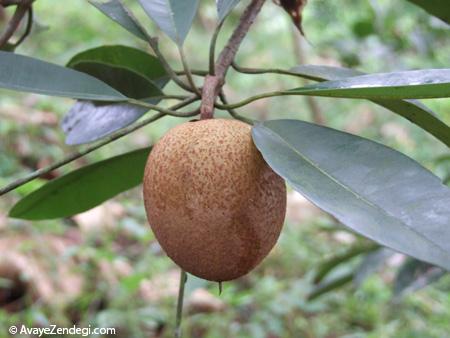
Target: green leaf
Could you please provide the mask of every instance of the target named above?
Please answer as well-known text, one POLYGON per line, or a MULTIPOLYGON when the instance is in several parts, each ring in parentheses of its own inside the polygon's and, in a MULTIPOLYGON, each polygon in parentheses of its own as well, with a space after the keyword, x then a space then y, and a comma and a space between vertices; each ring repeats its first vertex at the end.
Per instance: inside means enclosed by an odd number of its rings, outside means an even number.
MULTIPOLYGON (((98 78, 129 97, 140 99, 164 95, 161 90, 169 79, 163 66, 157 58, 140 50, 125 46, 103 46, 78 53, 69 61, 68 66, 98 78)), ((107 105, 83 101, 78 101, 66 115, 62 123, 62 127, 67 136, 66 143, 70 145, 76 145, 95 141, 134 122, 149 110, 139 106, 123 103, 107 105)), ((154 98, 146 101, 156 104, 161 100, 154 98)))
POLYGON ((0 51, 0 87, 17 91, 30 92, 46 95, 66 97, 81 99, 104 101, 123 101, 128 98, 103 82, 89 75, 67 68, 26 56, 0 51))
POLYGON ((296 120, 275 120, 256 125, 252 130, 254 142, 269 165, 295 189, 315 204, 355 231, 381 244, 424 261, 450 269, 450 189, 442 184, 440 179, 411 159, 393 149, 363 138, 328 128, 296 120))
POLYGON ((198 8, 199 0, 138 0, 147 14, 159 27, 165 33, 176 43, 181 46, 183 43, 190 29, 198 8))
POLYGON ((450 24, 450 8, 448 0, 407 0, 412 3, 422 8, 430 14, 439 18, 448 24, 450 24))
POLYGON ((219 18, 220 21, 224 20, 224 19, 229 13, 240 1, 241 0, 217 0, 217 7, 219 18))
POLYGON ((89 3, 93 5, 105 15, 120 25, 134 35, 142 40, 147 41, 147 37, 145 31, 129 10, 126 8, 120 0, 112 0, 105 2, 101 2, 89 0, 89 3))
POLYGON ((74 67, 77 71, 85 73, 99 79, 110 86, 114 88, 126 96, 137 99, 148 98, 154 96, 161 96, 162 94, 161 90, 154 84, 138 74, 131 72, 126 69, 120 67, 116 67, 100 63, 90 62, 82 62, 84 63, 79 63, 74 67))
MULTIPOLYGON (((409 120, 434 136, 445 144, 450 147, 450 127, 437 117, 433 111, 418 101, 412 100, 371 100, 375 103, 384 107, 409 120)), ((321 81, 334 80, 361 75, 365 74, 352 69, 336 67, 326 66, 307 65, 294 67, 292 70, 301 76, 316 81, 321 81)))
POLYGON ((398 299, 400 297, 406 294, 419 290, 440 279, 446 272, 443 270, 426 263, 413 259, 409 259, 402 265, 395 278, 394 283, 394 297, 398 299))
POLYGON ((78 145, 96 141, 112 133, 129 125, 137 120, 149 110, 147 108, 125 103, 103 105, 99 105, 91 101, 77 101, 66 114, 62 120, 61 127, 66 136, 65 144, 72 145, 78 145))
POLYGON ((39 188, 44 185, 47 181, 48 180, 38 178, 36 179, 31 181, 15 189, 15 192, 19 194, 21 197, 25 196, 29 194, 33 191, 39 188))
POLYGON ((8 52, 14 52, 17 46, 8 42, 6 42, 5 45, 0 48, 0 50, 8 52))
POLYGON ((166 84, 168 80, 165 70, 157 58, 151 55, 134 48, 123 46, 103 46, 79 53, 69 61, 67 66, 95 77, 101 80, 127 96, 138 99, 147 98, 154 96, 162 96, 160 86, 166 84))
POLYGON ((301 66, 296 66, 290 69, 293 72, 297 73, 301 77, 312 80, 321 82, 323 81, 336 80, 363 75, 367 75, 367 74, 353 69, 341 67, 326 66, 320 65, 299 65, 301 66))
POLYGON ((120 280, 120 284, 127 292, 132 293, 136 292, 141 284, 141 282, 147 278, 148 277, 147 273, 139 272, 135 273, 133 273, 124 277, 120 280))
POLYGON ((316 284, 320 283, 331 271, 339 265, 348 261, 358 256, 375 250, 379 248, 379 246, 375 244, 370 245, 359 245, 351 248, 345 252, 339 255, 337 255, 319 264, 317 268, 317 272, 315 273, 314 282, 316 284))
POLYGON ((88 210, 96 206, 122 192, 139 185, 142 181, 145 164, 150 148, 144 148, 89 165, 51 181, 18 202, 11 210, 9 216, 16 218, 31 220, 38 220, 68 217, 88 210))
POLYGON ((353 277, 354 277, 352 272, 349 272, 343 275, 332 279, 333 280, 326 281, 320 284, 316 287, 308 294, 307 299, 309 301, 311 301, 327 293, 335 290, 339 288, 344 286, 352 281, 353 277))
MULTIPOLYGON (((71 68, 78 69, 79 66, 85 64, 100 64, 122 69, 126 70, 132 73, 137 74, 160 87, 164 86, 168 80, 168 76, 163 66, 157 57, 135 48, 121 45, 114 45, 110 46, 104 46, 98 47, 81 52, 76 55, 68 62, 67 66, 71 68)), ((147 95, 140 97, 149 97, 152 95, 147 95)))
POLYGON ((418 101, 412 100, 403 100, 399 101, 391 100, 374 100, 374 102, 390 110, 407 119, 432 135, 445 144, 450 148, 450 127, 437 117, 433 111, 418 101))
POLYGON ((408 99, 443 98, 450 97, 450 69, 431 69, 427 70, 420 70, 362 75, 331 81, 324 82, 293 89, 289 91, 303 95, 332 97, 347 98, 358 98, 378 100, 408 99))
POLYGON ((373 17, 369 17, 358 20, 354 23, 352 27, 353 34, 358 38, 361 39, 367 38, 369 36, 373 34, 375 34, 376 30, 373 17))
POLYGON ((448 175, 444 178, 443 183, 450 186, 450 175, 448 175))
POLYGON ((436 164, 442 164, 446 162, 450 161, 450 154, 448 154, 440 156, 435 160, 436 164))

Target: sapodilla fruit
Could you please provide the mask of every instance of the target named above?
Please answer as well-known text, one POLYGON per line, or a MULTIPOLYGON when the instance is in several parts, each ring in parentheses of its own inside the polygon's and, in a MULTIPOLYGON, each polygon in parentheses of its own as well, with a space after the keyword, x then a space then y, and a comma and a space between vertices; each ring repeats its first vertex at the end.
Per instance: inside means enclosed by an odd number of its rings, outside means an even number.
POLYGON ((279 236, 284 220, 286 208, 286 190, 284 181, 266 163, 252 141, 250 126, 237 120, 209 119, 193 122, 187 122, 172 129, 156 144, 150 154, 146 165, 144 179, 144 199, 148 220, 160 245, 171 259, 187 272, 205 279, 220 282, 234 279, 246 274, 262 261, 275 244, 279 236))

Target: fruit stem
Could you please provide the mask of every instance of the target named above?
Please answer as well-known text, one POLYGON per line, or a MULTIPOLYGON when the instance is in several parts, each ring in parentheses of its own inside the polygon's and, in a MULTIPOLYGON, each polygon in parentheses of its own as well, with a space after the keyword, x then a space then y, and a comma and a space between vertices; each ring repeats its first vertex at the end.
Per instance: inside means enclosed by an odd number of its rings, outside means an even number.
POLYGON ((179 290, 178 294, 177 305, 176 322, 175 327, 175 338, 181 338, 181 333, 182 335, 181 328, 182 317, 183 307, 184 295, 185 285, 187 281, 187 276, 186 272, 182 269, 181 268, 180 277, 179 290))

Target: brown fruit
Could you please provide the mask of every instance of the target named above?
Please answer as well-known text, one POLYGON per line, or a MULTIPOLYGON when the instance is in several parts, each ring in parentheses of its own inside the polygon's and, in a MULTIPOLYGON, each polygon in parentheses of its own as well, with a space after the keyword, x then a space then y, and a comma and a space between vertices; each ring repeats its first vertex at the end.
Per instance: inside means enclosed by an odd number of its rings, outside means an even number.
POLYGON ((251 138, 251 127, 237 120, 211 119, 181 124, 169 131, 154 147, 147 161, 144 178, 144 199, 148 219, 158 241, 169 257, 187 272, 202 278, 214 281, 223 281, 235 279, 249 272, 268 254, 278 239, 285 216, 286 204, 286 190, 284 181, 266 164, 251 138))

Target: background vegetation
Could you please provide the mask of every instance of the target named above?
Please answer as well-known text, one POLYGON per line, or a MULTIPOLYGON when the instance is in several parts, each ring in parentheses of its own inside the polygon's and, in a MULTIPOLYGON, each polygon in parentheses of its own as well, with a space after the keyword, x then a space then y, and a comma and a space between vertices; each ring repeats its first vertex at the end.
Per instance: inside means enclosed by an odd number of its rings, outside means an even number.
MULTIPOLYGON (((116 326, 121 337, 171 337, 178 278, 176 266, 167 258, 156 243, 145 218, 140 188, 134 189, 91 211, 66 220, 27 222, 6 218, 7 211, 20 198, 46 180, 37 180, 0 199, 0 336, 8 336, 7 329, 11 324, 24 323, 30 326, 47 326, 50 322, 62 326, 116 326)), ((258 269, 241 279, 224 284, 224 291, 219 297, 217 285, 192 278, 188 287, 187 310, 190 314, 184 318, 185 337, 450 337, 450 277, 446 276, 428 288, 394 298, 392 283, 399 265, 406 259, 400 255, 393 255, 381 270, 368 278, 358 287, 352 284, 312 301, 306 300, 313 287, 314 272, 320 262, 346 251, 352 246, 366 243, 311 206, 296 193, 290 192, 286 225, 276 248, 258 269)), ((339 65, 369 72, 448 67, 450 51, 449 29, 447 25, 407 2, 346 0, 335 1, 311 0, 305 12, 304 24, 307 40, 299 38, 285 13, 272 3, 268 3, 240 50, 237 63, 243 66, 288 68, 301 63, 339 65)), ((241 110, 243 115, 258 119, 278 118, 323 119, 324 123, 386 144, 411 156, 443 178, 450 172, 448 163, 435 161, 439 156, 448 155, 448 149, 434 138, 405 120, 366 101, 317 98, 284 97, 259 101, 241 110)), ((52 162, 73 150, 64 144, 64 138, 58 124, 72 104, 72 100, 20 94, 2 90, 0 95, 0 186, 4 185, 30 171, 52 162)), ((147 48, 85 2, 40 0, 34 5, 37 24, 32 35, 16 52, 64 65, 78 51, 104 44, 122 44, 147 48)), ((53 177, 76 167, 139 147, 150 145, 181 120, 167 117, 54 173, 53 177)), ((201 11, 185 45, 187 55, 194 69, 205 68, 209 37, 217 22, 214 1, 202 1, 201 11)), ((237 101, 245 95, 280 88, 290 88, 300 85, 299 79, 287 79, 271 75, 240 75, 231 70, 226 88, 230 100, 237 101)), ((450 125, 450 99, 425 101, 446 123, 450 125)), ((168 39, 161 35, 161 48, 176 65, 176 50, 168 39)), ((332 273, 343 275, 357 263, 358 258, 332 273)), ((224 41, 237 18, 231 16, 221 36, 224 41)), ((133 1, 126 1, 139 15, 143 15, 133 1)), ((154 27, 148 27, 153 34, 160 34, 154 27)))

